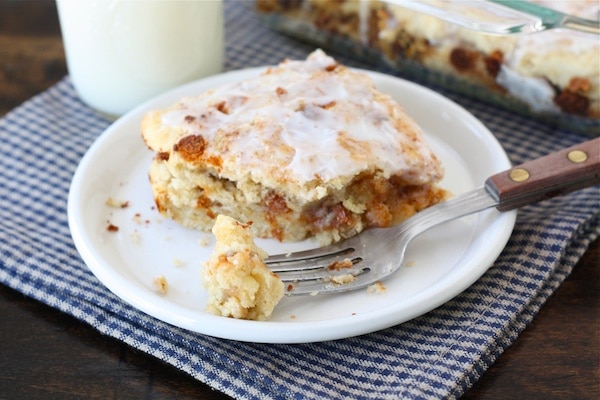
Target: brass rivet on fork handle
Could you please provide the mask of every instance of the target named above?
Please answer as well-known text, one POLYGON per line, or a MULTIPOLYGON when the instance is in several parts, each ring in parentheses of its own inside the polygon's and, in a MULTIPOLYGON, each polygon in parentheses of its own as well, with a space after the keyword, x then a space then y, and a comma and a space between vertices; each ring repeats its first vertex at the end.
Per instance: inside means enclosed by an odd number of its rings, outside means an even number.
POLYGON ((527 180, 530 176, 529 172, 525 169, 521 168, 517 168, 512 170, 511 170, 509 174, 510 179, 515 182, 522 182, 527 180))
POLYGON ((570 151, 567 155, 567 157, 571 162, 575 163, 579 163, 584 162, 586 161, 588 157, 587 153, 581 150, 572 150, 574 151, 570 151))
MULTIPOLYGON (((523 182, 530 178, 530 173, 526 169, 520 168, 515 168, 509 172, 509 177, 512 181, 517 182, 523 182)), ((581 150, 571 150, 567 155, 568 160, 574 163, 580 163, 585 162, 588 158, 588 154, 581 150)))

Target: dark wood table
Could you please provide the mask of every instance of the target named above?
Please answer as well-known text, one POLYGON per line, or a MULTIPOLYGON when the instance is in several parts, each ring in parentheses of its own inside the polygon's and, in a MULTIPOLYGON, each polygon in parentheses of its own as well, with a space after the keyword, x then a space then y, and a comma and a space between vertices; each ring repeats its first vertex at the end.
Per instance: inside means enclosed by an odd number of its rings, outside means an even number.
MULTIPOLYGON (((109 337, 103 335, 83 322, 33 300, 0 284, 0 399, 89 399, 124 398, 169 399, 173 398, 224 399, 228 397, 195 380, 175 368, 109 337)), ((572 274, 543 307, 531 325, 472 388, 464 398, 469 399, 600 399, 600 243, 598 239, 589 249, 572 274)), ((54 1, 32 1, 0 0, 0 116, 60 80, 66 73, 63 49, 54 1)))

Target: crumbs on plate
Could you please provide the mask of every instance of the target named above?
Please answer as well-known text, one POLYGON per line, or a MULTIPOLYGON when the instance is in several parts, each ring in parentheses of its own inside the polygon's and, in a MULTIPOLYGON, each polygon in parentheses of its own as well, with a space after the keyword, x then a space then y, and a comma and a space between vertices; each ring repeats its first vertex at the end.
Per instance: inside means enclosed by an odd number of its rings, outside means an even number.
POLYGON ((105 204, 110 207, 113 208, 127 208, 129 205, 129 201, 120 201, 116 200, 112 197, 110 197, 106 200, 105 204))
POLYGON ((158 275, 160 276, 156 276, 153 280, 153 287, 155 291, 163 295, 167 294, 168 286, 168 282, 164 275, 158 275))
POLYGON ((181 267, 185 266, 186 262, 178 258, 174 258, 173 261, 174 266, 177 267, 181 267))
POLYGON ((150 220, 148 219, 144 219, 141 214, 141 213, 137 212, 133 217, 133 222, 134 222, 141 225, 144 224, 149 224, 150 222, 150 220))
POLYGON ((119 231, 119 227, 109 222, 108 223, 106 229, 109 232, 117 232, 119 231))
POLYGON ((139 245, 141 242, 141 236, 137 230, 134 230, 130 235, 130 237, 132 241, 135 245, 139 245))
POLYGON ((387 289, 381 282, 377 282, 373 284, 369 286, 368 285, 367 292, 369 294, 377 294, 384 293, 387 289))

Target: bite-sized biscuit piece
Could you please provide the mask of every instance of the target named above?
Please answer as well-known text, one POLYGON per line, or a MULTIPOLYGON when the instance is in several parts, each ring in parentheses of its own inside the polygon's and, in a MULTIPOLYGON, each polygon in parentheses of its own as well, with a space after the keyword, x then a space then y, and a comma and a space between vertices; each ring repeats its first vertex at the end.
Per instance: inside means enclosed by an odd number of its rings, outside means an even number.
POLYGON ((367 228, 390 226, 443 199, 446 193, 435 185, 443 175, 439 161, 424 141, 420 128, 391 97, 378 91, 367 74, 346 68, 318 49, 304 61, 287 60, 254 78, 230 84, 181 101, 169 108, 147 113, 142 124, 142 135, 148 146, 157 153, 150 169, 150 178, 158 211, 188 227, 209 230, 218 214, 229 215, 240 221, 252 221, 252 229, 256 236, 276 238, 281 241, 296 241, 315 236, 324 244, 351 236, 367 228))
POLYGON ((283 282, 267 268, 263 260, 267 257, 266 253, 255 245, 249 225, 241 223, 228 216, 219 215, 212 230, 216 238, 216 246, 202 273, 202 279, 209 296, 207 304, 207 311, 221 316, 252 320, 265 320, 269 319, 275 307, 283 297, 284 291, 283 282))

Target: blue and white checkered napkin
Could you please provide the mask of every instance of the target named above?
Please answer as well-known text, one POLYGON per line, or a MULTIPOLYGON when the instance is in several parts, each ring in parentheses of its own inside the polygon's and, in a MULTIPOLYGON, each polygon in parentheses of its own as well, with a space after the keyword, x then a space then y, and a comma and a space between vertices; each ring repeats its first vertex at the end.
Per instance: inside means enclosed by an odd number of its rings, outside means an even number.
MULTIPOLYGON (((0 282, 89 323, 100 331, 163 360, 221 391, 239 399, 292 398, 407 398, 460 397, 528 324, 548 297, 562 282, 599 231, 600 190, 596 187, 521 209, 514 233, 502 255, 482 278, 452 301, 425 315, 400 325, 368 335, 330 342, 293 345, 273 345, 234 342, 196 334, 161 322, 130 307, 102 286, 85 266, 73 245, 67 223, 66 204, 70 181, 80 159, 92 143, 109 124, 81 103, 68 80, 66 79, 17 108, 0 121, 0 282)), ((304 58, 313 48, 264 29, 241 4, 227 2, 227 68, 232 69, 276 63, 285 57, 304 58)), ((457 96, 452 97, 482 120, 496 135, 514 162, 518 163, 588 139, 565 131, 557 132, 538 124, 457 96)), ((354 66, 365 66, 338 56, 341 61, 354 66)))

